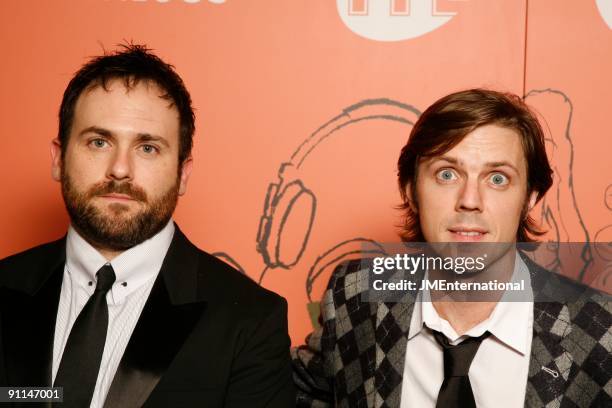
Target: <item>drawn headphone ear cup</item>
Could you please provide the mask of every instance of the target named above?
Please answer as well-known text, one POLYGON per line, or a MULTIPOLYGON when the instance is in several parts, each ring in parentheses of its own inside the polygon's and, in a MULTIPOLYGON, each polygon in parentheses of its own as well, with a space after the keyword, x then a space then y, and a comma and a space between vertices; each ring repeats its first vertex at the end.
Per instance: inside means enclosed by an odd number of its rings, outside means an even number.
POLYGON ((281 267, 287 269, 297 264, 304 252, 312 229, 316 211, 316 198, 310 189, 305 187, 301 180, 294 180, 286 184, 282 183, 278 184, 274 183, 269 185, 264 211, 264 215, 260 220, 257 242, 257 250, 261 253, 265 263, 269 267, 281 267), (293 237, 297 236, 302 238, 297 242, 293 239, 289 240, 283 240, 283 235, 293 237))
MULTIPOLYGON (((264 203, 263 213, 260 217, 256 241, 256 251, 262 255, 265 266, 259 277, 258 284, 262 282, 267 270, 278 267, 289 269, 298 263, 305 252, 311 233, 317 208, 317 199, 314 193, 301 182, 299 171, 302 165, 321 143, 348 125, 368 120, 382 120, 406 124, 412 126, 421 114, 414 106, 385 98, 363 100, 344 109, 341 113, 319 127, 303 141, 293 153, 289 161, 281 164, 277 174, 278 180, 269 184, 264 203)), ((216 255, 242 271, 239 264, 227 254, 220 252, 216 255)), ((309 275, 309 288, 320 273, 311 271, 309 275)), ((342 255, 357 253, 350 251, 342 255)), ((310 299, 310 289, 306 290, 310 299)))
POLYGON ((304 140, 292 155, 289 162, 282 163, 278 173, 278 181, 269 184, 264 204, 264 210, 260 220, 257 236, 257 251, 261 254, 266 266, 259 279, 260 284, 267 269, 278 267, 288 269, 297 264, 306 249, 314 221, 317 207, 317 200, 315 194, 301 182, 299 171, 301 166, 318 145, 348 125, 366 120, 384 120, 402 123, 412 126, 418 118, 420 112, 412 106, 393 100, 383 98, 363 100, 342 110, 342 113, 322 125, 304 140))

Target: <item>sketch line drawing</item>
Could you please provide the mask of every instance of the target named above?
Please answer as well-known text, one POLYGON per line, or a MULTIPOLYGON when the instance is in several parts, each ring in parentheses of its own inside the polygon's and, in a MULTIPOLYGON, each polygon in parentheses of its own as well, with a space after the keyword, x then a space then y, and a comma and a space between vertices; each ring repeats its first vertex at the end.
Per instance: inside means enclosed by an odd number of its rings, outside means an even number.
MULTIPOLYGON (((603 287, 608 288, 608 279, 612 274, 612 224, 608 224, 599 229, 595 234, 594 238, 595 244, 595 250, 599 258, 608 265, 604 273, 602 281, 603 287)), ((604 191, 604 205, 608 210, 612 211, 612 184, 609 184, 604 191)))
POLYGON ((232 258, 232 257, 227 254, 223 252, 213 252, 212 255, 223 260, 225 262, 236 269, 241 273, 245 275, 246 275, 246 273, 239 263, 232 258))
MULTIPOLYGON (((280 164, 276 180, 270 183, 267 188, 256 237, 256 250, 260 254, 265 266, 259 274, 257 281, 261 284, 267 273, 276 268, 288 270, 295 266, 301 259, 308 245, 316 216, 318 201, 316 195, 300 177, 299 171, 310 156, 320 145, 330 138, 337 137, 341 130, 352 124, 375 120, 391 121, 404 124, 411 127, 420 115, 420 111, 412 105, 388 98, 373 98, 360 101, 345 108, 338 114, 319 126, 300 143, 288 160, 280 164), (301 228, 297 236, 286 237, 284 232, 288 224, 301 228)), ((311 265, 307 281, 308 297, 314 281, 329 265, 327 259, 343 259, 348 255, 361 253, 354 246, 363 242, 376 243, 372 240, 360 237, 345 240, 327 250, 311 265)), ((242 271, 244 270, 237 261, 224 252, 218 252, 217 255, 242 271)))
POLYGON ((405 104, 401 102, 386 98, 380 98, 378 99, 369 99, 361 101, 345 108, 341 114, 333 118, 321 126, 300 144, 291 157, 290 163, 296 163, 295 165, 298 169, 311 152, 324 140, 342 128, 351 124, 365 120, 380 119, 395 121, 404 123, 412 126, 414 122, 420 115, 420 111, 411 105, 405 104), (387 111, 390 107, 399 110, 394 114, 387 111), (415 115, 415 118, 407 118, 406 113, 415 115), (385 111, 380 111, 381 106, 385 111), (369 109, 377 109, 372 111, 369 109))
MULTIPOLYGON (((305 186, 304 182, 299 178, 299 170, 310 155, 319 145, 329 138, 334 136, 342 129, 352 124, 372 120, 383 120, 397 122, 412 126, 421 113, 414 106, 386 98, 363 100, 346 108, 338 115, 321 125, 302 142, 293 153, 288 162, 282 163, 277 174, 278 180, 269 184, 264 203, 263 215, 260 219, 256 242, 256 249, 261 254, 266 266, 260 275, 259 282, 261 283, 267 271, 277 267, 288 269, 297 264, 304 253, 309 240, 317 209, 317 199, 315 194, 305 186), (301 235, 301 241, 298 252, 288 253, 283 244, 283 229, 292 214, 292 209, 297 205, 298 201, 302 201, 302 207, 308 209, 308 216, 301 235)), ((362 237, 344 241, 347 245, 362 237)))
MULTIPOLYGON (((552 242, 585 242, 580 257, 583 263, 577 277, 578 281, 583 281, 585 273, 593 259, 590 246, 589 232, 584 223, 575 194, 573 172, 575 151, 571 131, 574 107, 570 99, 563 91, 550 88, 530 90, 524 97, 525 101, 539 111, 547 125, 554 120, 563 122, 556 122, 562 129, 562 135, 557 134, 549 125, 551 139, 546 138, 552 149, 552 153, 549 158, 554 171, 553 186, 542 201, 541 224, 549 226, 555 236, 552 242), (554 118, 541 113, 553 106, 554 118), (579 237, 569 231, 581 230, 579 237), (571 208, 567 208, 568 202, 571 208)), ((564 272, 559 270, 561 263, 558 258, 546 266, 553 271, 564 272)), ((565 275, 570 276, 575 275, 566 271, 565 275)))

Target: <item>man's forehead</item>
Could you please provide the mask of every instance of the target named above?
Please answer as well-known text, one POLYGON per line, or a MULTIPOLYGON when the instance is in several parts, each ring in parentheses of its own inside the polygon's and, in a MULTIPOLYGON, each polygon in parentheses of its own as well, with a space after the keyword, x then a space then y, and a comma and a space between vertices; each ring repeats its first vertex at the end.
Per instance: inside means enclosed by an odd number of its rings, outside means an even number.
POLYGON ((99 78, 94 80, 84 88, 78 97, 75 106, 75 111, 82 104, 84 100, 91 100, 92 95, 94 98, 101 95, 118 97, 125 96, 130 97, 133 93, 138 93, 143 91, 150 95, 154 95, 162 101, 167 109, 173 111, 178 115, 178 111, 172 97, 158 83, 151 79, 145 78, 140 79, 127 77, 114 77, 110 78, 99 78))
POLYGON ((133 76, 129 76, 121 77, 113 76, 111 77, 100 77, 93 80, 87 85, 81 95, 82 95, 95 90, 98 88, 108 92, 118 90, 123 90, 126 94, 137 88, 141 87, 153 92, 158 93, 160 97, 169 98, 167 92, 155 80, 148 78, 140 78, 133 76))
POLYGON ((458 143, 446 152, 422 158, 421 163, 429 164, 439 161, 445 161, 453 164, 465 166, 468 165, 478 165, 490 167, 497 167, 505 164, 509 164, 515 166, 521 166, 525 161, 525 156, 520 135, 513 129, 496 125, 488 125, 480 127, 469 133, 458 143))
POLYGON ((87 129, 101 130, 105 132, 96 131, 92 133, 102 134, 106 133, 113 136, 126 135, 136 137, 142 134, 156 135, 169 141, 178 139, 180 124, 180 117, 175 105, 169 106, 166 99, 160 98, 162 90, 150 81, 150 83, 140 82, 131 88, 127 88, 120 78, 108 83, 106 88, 99 84, 81 94, 75 107, 74 120, 71 130, 72 135, 85 135, 87 129))
POLYGON ((153 80, 142 80, 136 83, 126 84, 122 78, 115 78, 104 83, 98 82, 92 82, 79 96, 75 105, 75 112, 85 108, 103 109, 109 106, 109 102, 121 103, 125 103, 129 102, 130 107, 137 108, 141 106, 147 110, 155 109, 162 112, 167 111, 178 118, 179 113, 171 98, 153 80))

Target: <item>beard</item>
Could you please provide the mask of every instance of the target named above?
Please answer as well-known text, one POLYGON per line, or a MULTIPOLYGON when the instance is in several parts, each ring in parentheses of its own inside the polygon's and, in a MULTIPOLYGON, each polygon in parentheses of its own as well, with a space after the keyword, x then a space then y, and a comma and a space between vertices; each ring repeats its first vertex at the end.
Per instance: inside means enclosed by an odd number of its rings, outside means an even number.
POLYGON ((78 191, 71 179, 62 169, 61 187, 66 208, 73 226, 82 237, 95 247, 117 251, 123 251, 135 246, 152 237, 164 228, 170 220, 178 202, 179 180, 178 176, 175 184, 159 198, 151 200, 143 189, 128 182, 118 182, 114 180, 97 183, 85 191, 78 191), (125 194, 145 207, 132 216, 128 216, 129 207, 125 204, 116 202, 107 205, 106 211, 100 209, 91 202, 96 197, 112 193, 125 194))

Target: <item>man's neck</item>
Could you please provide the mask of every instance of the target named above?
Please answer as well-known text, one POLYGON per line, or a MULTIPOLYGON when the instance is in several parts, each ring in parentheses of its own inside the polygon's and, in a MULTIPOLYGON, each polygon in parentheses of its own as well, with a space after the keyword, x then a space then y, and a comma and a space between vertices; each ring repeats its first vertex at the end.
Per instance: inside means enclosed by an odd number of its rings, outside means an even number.
MULTIPOLYGON (((462 335, 480 323, 489 318, 495 307, 502 297, 503 293, 487 292, 472 292, 468 291, 461 293, 455 293, 448 296, 444 293, 432 297, 432 303, 439 316, 449 322, 458 335, 462 335)), ((512 278, 514 273, 516 253, 514 249, 510 249, 490 265, 483 271, 472 276, 468 274, 460 276, 465 282, 485 282, 491 280, 496 280, 500 282, 509 282, 512 278)), ((437 275, 438 271, 432 271, 432 276, 437 275)))
POLYGON ((93 244, 91 245, 105 258, 110 262, 111 261, 122 253, 125 251, 120 251, 112 250, 100 247, 93 244))
POLYGON ((87 237, 87 235, 82 232, 78 227, 72 224, 72 228, 78 233, 78 235, 88 243, 102 255, 107 261, 111 261, 126 250, 120 250, 112 249, 107 246, 101 244, 87 237))
POLYGON ((464 334, 472 328, 488 318, 497 304, 497 302, 450 302, 432 301, 433 305, 440 317, 448 321, 458 335, 460 336, 464 334))

